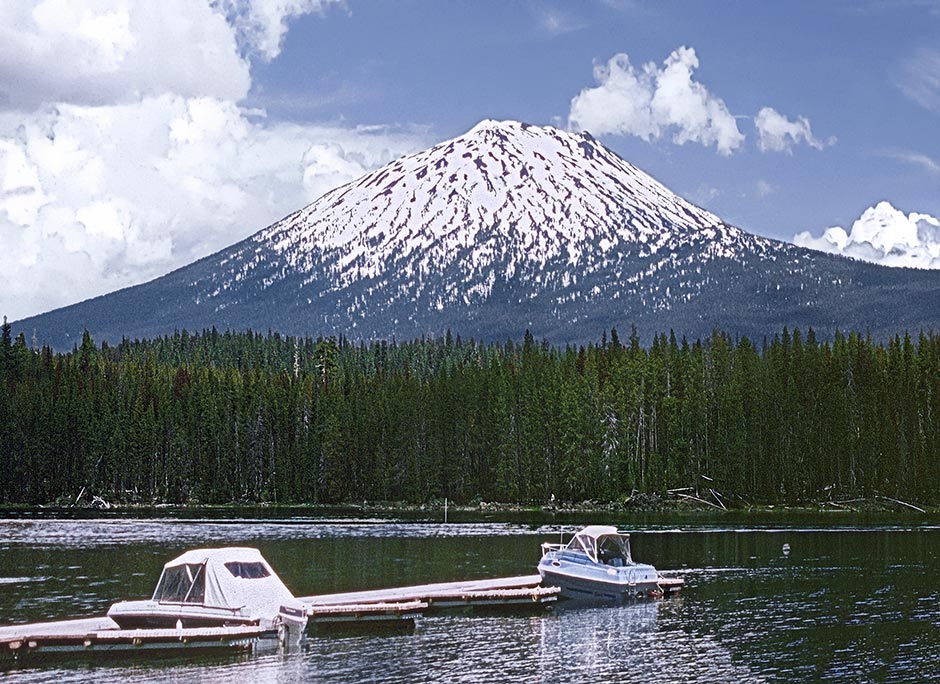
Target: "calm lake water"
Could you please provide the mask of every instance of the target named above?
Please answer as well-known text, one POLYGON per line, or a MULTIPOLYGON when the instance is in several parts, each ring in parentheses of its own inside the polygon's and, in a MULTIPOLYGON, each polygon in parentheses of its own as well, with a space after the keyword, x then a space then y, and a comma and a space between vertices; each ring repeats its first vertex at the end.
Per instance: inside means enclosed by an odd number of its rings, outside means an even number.
POLYGON ((163 563, 187 548, 239 544, 259 547, 289 587, 299 595, 418 583, 533 573, 542 541, 557 541, 560 528, 572 531, 582 524, 610 521, 632 531, 634 557, 663 569, 677 569, 688 583, 680 597, 620 606, 560 609, 542 614, 483 616, 456 614, 421 618, 413 634, 309 637, 300 652, 285 654, 272 647, 249 655, 95 661, 61 661, 39 667, 6 670, 8 682, 278 682, 581 682, 923 682, 940 680, 940 527, 935 520, 841 517, 613 517, 585 516, 531 519, 505 515, 504 521, 473 519, 446 524, 425 520, 294 517, 254 519, 64 519, 32 517, 0 520, 0 624, 100 615, 116 600, 149 596, 163 563))

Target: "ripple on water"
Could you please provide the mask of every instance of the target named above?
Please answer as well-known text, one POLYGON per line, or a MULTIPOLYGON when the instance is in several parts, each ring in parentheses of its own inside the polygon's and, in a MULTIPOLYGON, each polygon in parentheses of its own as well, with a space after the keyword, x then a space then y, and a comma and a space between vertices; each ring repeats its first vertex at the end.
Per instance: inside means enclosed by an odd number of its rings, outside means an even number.
POLYGON ((43 576, 39 576, 29 577, 25 576, 23 577, 0 577, 0 585, 17 584, 46 581, 47 578, 43 576))
POLYGON ((0 520, 0 534, 12 549, 19 546, 60 548, 83 548, 132 544, 160 544, 172 542, 182 547, 210 539, 215 545, 231 544, 262 539, 267 540, 365 538, 442 538, 483 537, 533 534, 531 527, 509 523, 416 523, 381 520, 294 519, 276 520, 231 519, 223 521, 183 520, 174 518, 138 520, 0 520))

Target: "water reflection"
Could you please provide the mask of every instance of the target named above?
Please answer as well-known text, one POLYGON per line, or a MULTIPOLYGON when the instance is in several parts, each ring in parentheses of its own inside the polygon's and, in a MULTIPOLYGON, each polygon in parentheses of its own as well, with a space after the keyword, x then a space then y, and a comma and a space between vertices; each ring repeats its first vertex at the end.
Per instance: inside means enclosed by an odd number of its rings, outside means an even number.
POLYGON ((666 600, 607 607, 580 607, 573 609, 560 608, 555 616, 542 621, 540 670, 541 680, 556 682, 619 681, 634 679, 641 672, 643 681, 653 683, 738 681, 759 682, 765 680, 743 665, 735 663, 729 650, 709 634, 695 634, 682 630, 682 618, 685 609, 682 598, 671 598, 666 600))

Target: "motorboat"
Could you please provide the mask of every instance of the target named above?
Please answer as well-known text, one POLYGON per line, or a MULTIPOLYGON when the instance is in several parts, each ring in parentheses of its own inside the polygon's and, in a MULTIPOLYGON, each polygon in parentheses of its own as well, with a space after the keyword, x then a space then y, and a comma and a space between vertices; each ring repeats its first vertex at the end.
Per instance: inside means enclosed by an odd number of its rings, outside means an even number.
POLYGON ((307 623, 306 605, 296 599, 256 548, 229 547, 225 548, 191 550, 166 563, 150 600, 123 601, 112 605, 107 614, 121 629, 200 628, 239 626, 260 626, 276 633, 279 629, 302 633, 307 623))
POLYGON ((623 601, 629 599, 663 596, 664 591, 676 591, 682 583, 681 579, 663 578, 652 565, 635 562, 631 557, 629 534, 619 532, 615 526, 590 525, 577 532, 567 544, 542 543, 542 558, 537 566, 544 585, 560 587, 562 598, 588 600, 623 601))

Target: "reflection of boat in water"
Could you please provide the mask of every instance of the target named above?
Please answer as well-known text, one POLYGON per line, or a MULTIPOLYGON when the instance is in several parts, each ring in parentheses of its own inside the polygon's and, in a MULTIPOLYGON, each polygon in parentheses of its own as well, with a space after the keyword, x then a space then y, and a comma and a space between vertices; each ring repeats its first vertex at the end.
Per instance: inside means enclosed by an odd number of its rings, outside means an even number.
POLYGON ((589 600, 609 600, 620 601, 628 599, 661 596, 665 593, 678 590, 682 583, 682 579, 662 578, 652 565, 633 562, 630 551, 629 534, 621 533, 613 526, 591 525, 577 532, 567 545, 546 543, 542 544, 543 555, 537 567, 545 585, 560 587, 562 598, 589 600))
POLYGON ((275 630, 281 625, 294 627, 302 631, 308 621, 305 606, 296 600, 257 549, 233 548, 191 550, 166 563, 151 600, 116 602, 106 614, 123 629, 222 627, 233 626, 255 626, 275 630))
MULTIPOLYGON (((662 601, 644 601, 593 603, 578 601, 562 601, 548 618, 539 621, 539 662, 543 681, 564 681, 558 677, 560 672, 573 673, 567 681, 588 682, 616 682, 629 681, 631 673, 656 671, 666 667, 658 664, 655 671, 643 666, 644 662, 663 660, 663 637, 661 631, 661 613, 666 607, 662 601)), ((666 616, 667 623, 675 619, 670 610, 666 616)), ((655 681, 668 682, 669 678, 659 678, 655 681)))

